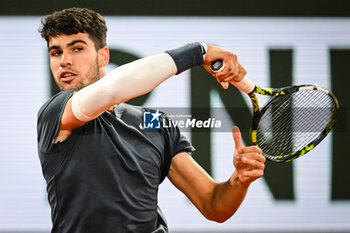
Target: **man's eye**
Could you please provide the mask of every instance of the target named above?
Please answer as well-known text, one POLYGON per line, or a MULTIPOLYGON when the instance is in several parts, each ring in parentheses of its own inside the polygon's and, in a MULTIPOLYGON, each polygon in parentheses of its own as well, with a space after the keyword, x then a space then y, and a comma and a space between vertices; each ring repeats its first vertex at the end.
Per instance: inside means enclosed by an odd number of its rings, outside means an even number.
POLYGON ((79 47, 77 47, 73 49, 75 50, 73 51, 77 52, 81 51, 83 48, 79 47))
POLYGON ((51 56, 58 56, 63 52, 59 51, 53 51, 51 54, 51 56))

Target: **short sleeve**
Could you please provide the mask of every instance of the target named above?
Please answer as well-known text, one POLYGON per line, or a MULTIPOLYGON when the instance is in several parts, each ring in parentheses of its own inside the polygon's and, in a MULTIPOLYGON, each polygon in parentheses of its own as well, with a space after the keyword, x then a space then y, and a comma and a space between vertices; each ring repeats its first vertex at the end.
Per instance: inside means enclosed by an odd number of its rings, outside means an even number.
POLYGON ((169 127, 163 127, 163 129, 165 137, 165 164, 164 168, 162 172, 162 180, 167 176, 170 166, 172 158, 179 153, 184 152, 191 153, 195 151, 195 149, 186 137, 181 133, 179 128, 173 124, 169 123, 170 119, 164 114, 162 116, 163 119, 169 127))
POLYGON ((54 139, 56 135, 59 128, 61 118, 66 105, 72 94, 76 90, 67 90, 59 93, 54 96, 47 101, 41 108, 38 113, 37 124, 37 131, 38 149, 43 152, 47 152, 51 150, 51 149, 54 144, 54 139))

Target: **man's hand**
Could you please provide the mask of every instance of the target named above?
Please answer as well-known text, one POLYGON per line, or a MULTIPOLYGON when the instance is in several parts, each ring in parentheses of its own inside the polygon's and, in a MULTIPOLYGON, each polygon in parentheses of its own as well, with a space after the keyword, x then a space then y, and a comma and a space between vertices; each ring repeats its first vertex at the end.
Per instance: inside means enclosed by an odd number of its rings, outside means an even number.
POLYGON ((262 150, 255 146, 244 147, 242 143, 241 135, 240 131, 238 127, 233 127, 232 130, 233 136, 235 143, 235 150, 233 162, 237 172, 239 180, 243 185, 248 185, 255 180, 263 176, 265 165, 266 158, 262 154, 262 150))
POLYGON ((243 66, 238 62, 237 55, 229 51, 217 46, 212 45, 208 45, 207 53, 205 57, 204 66, 207 71, 214 76, 223 87, 223 88, 227 89, 229 85, 229 82, 238 82, 243 79, 247 72, 243 66), (210 63, 219 59, 223 60, 225 65, 223 69, 216 72, 210 69, 210 63))

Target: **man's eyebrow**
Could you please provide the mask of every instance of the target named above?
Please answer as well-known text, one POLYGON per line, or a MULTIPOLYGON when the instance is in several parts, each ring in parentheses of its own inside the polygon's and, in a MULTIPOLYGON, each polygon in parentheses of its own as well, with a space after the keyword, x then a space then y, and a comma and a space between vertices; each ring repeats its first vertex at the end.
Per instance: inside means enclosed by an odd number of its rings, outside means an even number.
POLYGON ((54 45, 52 47, 51 45, 48 49, 49 52, 54 49, 59 49, 60 47, 61 46, 54 45))
POLYGON ((66 45, 69 47, 72 46, 77 43, 82 43, 88 45, 86 44, 88 43, 83 40, 74 40, 66 45))
MULTIPOLYGON (((82 43, 87 45, 87 43, 83 40, 74 40, 66 45, 69 47, 70 47, 77 43, 82 43)), ((59 49, 62 47, 55 45, 51 46, 48 48, 48 51, 51 51, 53 49, 59 49)))

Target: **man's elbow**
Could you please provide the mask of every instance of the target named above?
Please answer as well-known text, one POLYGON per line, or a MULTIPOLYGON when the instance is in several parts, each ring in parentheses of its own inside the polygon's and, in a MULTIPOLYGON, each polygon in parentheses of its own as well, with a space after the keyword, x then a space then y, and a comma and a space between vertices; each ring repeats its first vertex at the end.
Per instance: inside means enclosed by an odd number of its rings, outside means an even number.
POLYGON ((234 215, 234 211, 233 213, 218 213, 206 214, 205 216, 208 220, 217 222, 218 223, 223 223, 229 219, 234 215))

